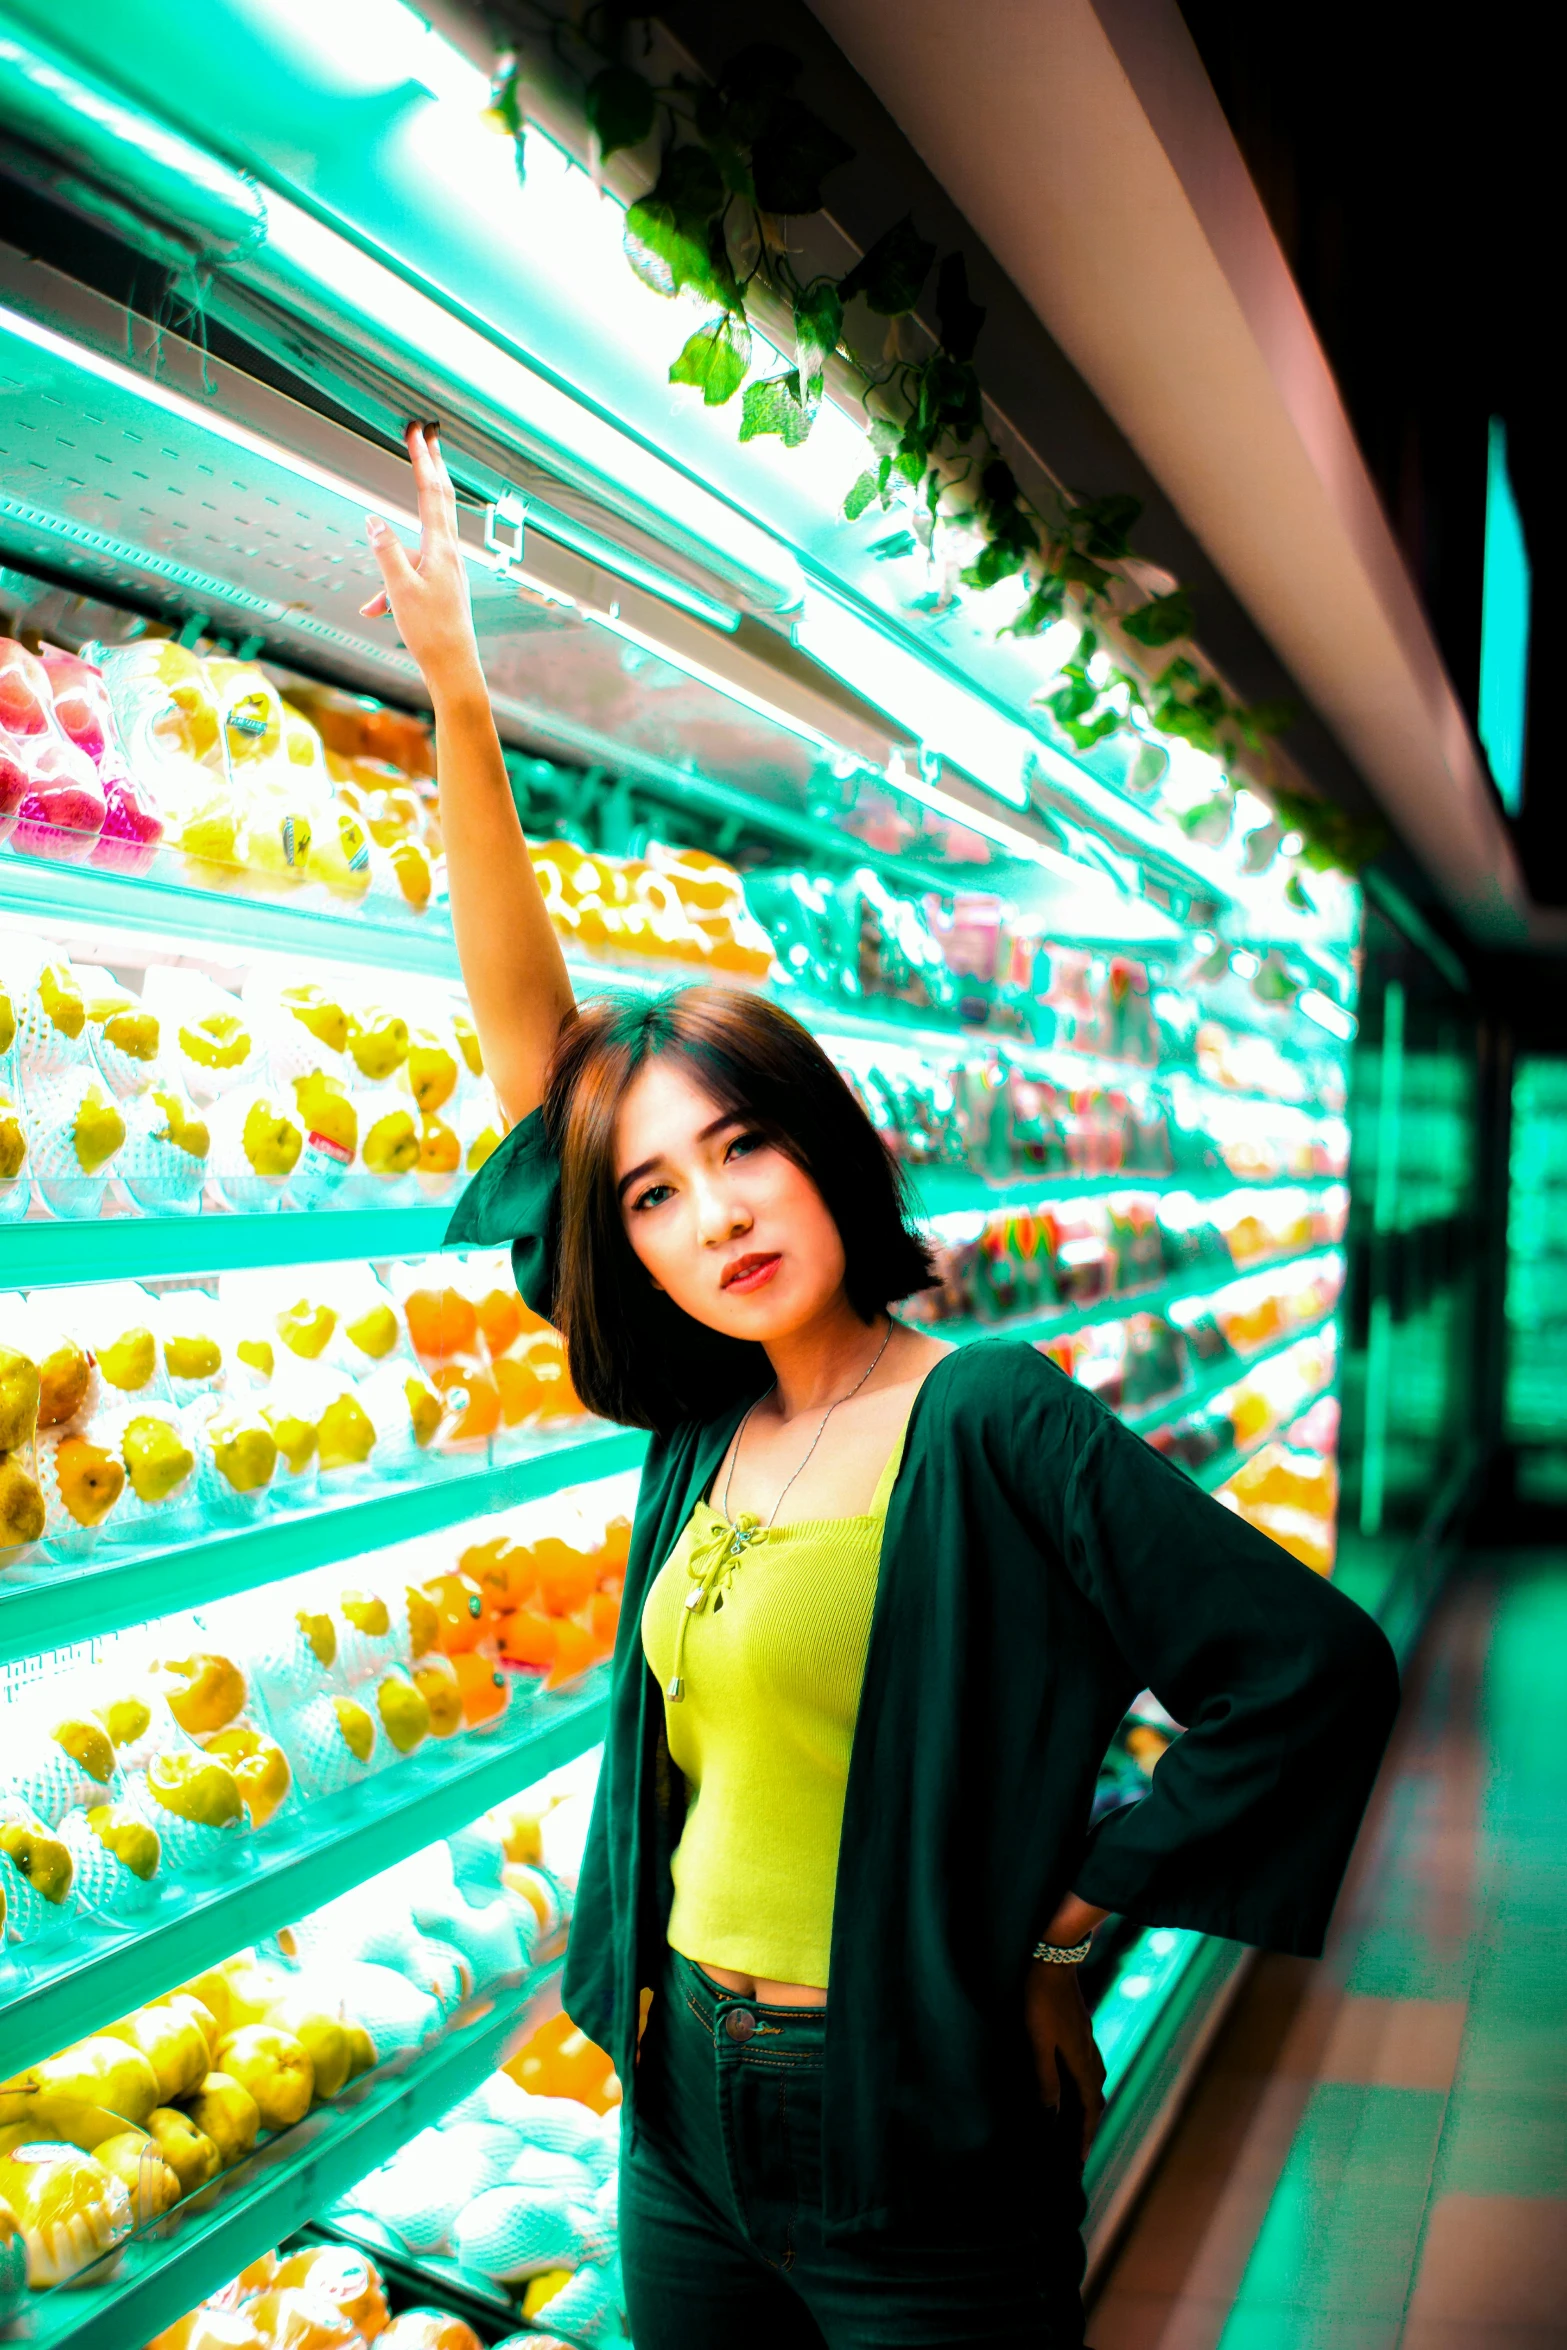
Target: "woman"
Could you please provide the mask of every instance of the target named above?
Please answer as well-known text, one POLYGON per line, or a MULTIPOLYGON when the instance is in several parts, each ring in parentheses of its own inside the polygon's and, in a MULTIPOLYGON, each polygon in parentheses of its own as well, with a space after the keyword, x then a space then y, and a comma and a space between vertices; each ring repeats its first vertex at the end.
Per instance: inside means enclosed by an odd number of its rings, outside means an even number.
POLYGON ((458 1205, 450 1241, 511 1241, 522 1293, 564 1330, 574 1381, 588 1406, 653 1430, 628 1567, 607 1739, 568 1962, 565 2003, 626 2083, 621 2246, 636 2350, 1080 2344, 1080 2162, 1099 2113, 1103 2073, 1075 1970, 1107 1912, 1315 1954, 1391 1721, 1397 1682, 1388 1644, 1354 1605, 1209 1498, 1026 1344, 946 1346, 891 1319, 889 1305, 931 1279, 888 1154, 812 1037, 772 1005, 713 989, 578 1013, 513 806, 474 644, 451 491, 433 428, 409 430, 423 536, 417 563, 379 521, 369 525, 392 613, 431 693, 455 935, 484 1054, 512 1130, 458 1205), (1087 1829, 1097 1768, 1118 1720, 1145 1684, 1186 1724, 1142 1801, 1087 1829))

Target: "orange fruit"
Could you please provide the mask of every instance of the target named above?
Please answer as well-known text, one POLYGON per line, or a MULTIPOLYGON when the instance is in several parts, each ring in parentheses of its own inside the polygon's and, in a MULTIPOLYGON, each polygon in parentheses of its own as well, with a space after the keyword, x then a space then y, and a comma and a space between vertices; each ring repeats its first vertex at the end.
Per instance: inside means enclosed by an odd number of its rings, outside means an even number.
POLYGON ((463 1572, 432 1578, 421 1587, 436 1610, 437 1629, 433 1645, 438 1651, 449 1656, 472 1651, 495 1630, 495 1610, 478 1582, 463 1572))
POLYGON ((290 2255, 279 2265, 275 2282, 279 2288, 299 2287, 343 2313, 369 2342, 383 2334, 391 2319, 379 2271, 360 2253, 345 2245, 325 2245, 290 2255))
POLYGON ((421 2309, 401 2312, 380 2340, 382 2350, 483 2350, 478 2337, 461 2319, 443 2312, 421 2309))
POLYGON ((613 1649, 618 1629, 620 1613, 620 1597, 618 1593, 600 1591, 593 1596, 589 1611, 590 1630, 602 1653, 607 1654, 613 1649))
POLYGON ((460 1691, 465 1726, 470 1728, 500 1717, 509 1704, 510 1684, 506 1675, 491 1657, 472 1653, 459 1653, 451 1659, 460 1691))
POLYGON ((601 1571, 597 1554, 586 1553, 558 1537, 545 1536, 532 1547, 539 1607, 547 1614, 563 1616, 574 1614, 585 1607, 597 1587, 601 1571))
POLYGON ((602 1652, 592 1634, 567 1617, 556 1622, 556 1656, 544 1683, 546 1689, 556 1688, 576 1678, 597 1660, 602 1652))
POLYGON ((529 1609, 518 1609, 502 1619, 497 1631, 501 1653, 506 1662, 532 1668, 552 1668, 556 1662, 559 1622, 529 1609))
POLYGON ((432 1359, 474 1351, 479 1329, 478 1312, 471 1300, 453 1287, 436 1290, 414 1290, 407 1295, 404 1308, 410 1338, 418 1355, 432 1359))
POLYGON ((349 2319, 311 2291, 290 2288, 271 2290, 248 2303, 244 2312, 269 2350, 362 2350, 363 2337, 349 2319))
POLYGON ((606 1569, 623 1571, 628 1561, 633 1522, 623 1514, 610 1520, 605 1526, 600 1555, 606 1569))
POLYGON ((504 1356, 494 1361, 492 1371, 500 1401, 502 1418, 506 1426, 513 1427, 544 1411, 546 1404, 555 1395, 555 1384, 542 1383, 536 1375, 531 1357, 526 1354, 504 1356))
POLYGON ((527 1310, 516 1290, 496 1287, 479 1298, 476 1308, 478 1324, 492 1357, 504 1354, 523 1332, 527 1310))
POLYGON ((522 1602, 532 1588, 531 1553, 506 1537, 498 1537, 486 1543, 471 1545, 459 1555, 458 1572, 478 1585, 487 1609, 498 1617, 522 1602))
POLYGON ((524 2088, 533 2093, 573 2097, 601 2114, 620 2101, 620 2086, 609 2058, 561 2013, 542 2026, 503 2069, 524 2088))
POLYGON ((268 2350, 268 2343, 255 2327, 247 2314, 237 2309, 211 2308, 203 2306, 189 2313, 147 2345, 147 2350, 268 2350))
POLYGON ((472 1360, 445 1363, 431 1372, 432 1385, 446 1397, 449 1405, 458 1415, 449 1436, 452 1442, 472 1441, 490 1437, 501 1423, 502 1411, 501 1395, 492 1372, 472 1360))

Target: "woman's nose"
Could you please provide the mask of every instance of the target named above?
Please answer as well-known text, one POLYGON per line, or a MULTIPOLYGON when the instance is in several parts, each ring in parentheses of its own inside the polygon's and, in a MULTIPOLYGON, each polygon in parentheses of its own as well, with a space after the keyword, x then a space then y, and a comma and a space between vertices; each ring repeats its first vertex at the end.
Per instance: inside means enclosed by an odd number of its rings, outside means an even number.
POLYGON ((699 1237, 705 1245, 721 1245, 750 1226, 750 1214, 743 1202, 720 1186, 704 1185, 699 1188, 697 1203, 699 1237))

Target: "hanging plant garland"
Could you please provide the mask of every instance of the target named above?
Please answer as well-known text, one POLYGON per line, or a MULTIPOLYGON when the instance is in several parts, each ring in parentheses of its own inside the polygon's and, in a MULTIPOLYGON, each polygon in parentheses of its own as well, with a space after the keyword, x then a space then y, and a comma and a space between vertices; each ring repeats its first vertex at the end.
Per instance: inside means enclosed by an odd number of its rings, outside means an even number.
MULTIPOLYGON (((1186 741, 1223 763, 1259 750, 1299 715, 1292 703, 1237 704, 1182 651, 1151 681, 1101 654, 1100 631, 1107 622, 1147 653, 1191 643, 1197 622, 1192 591, 1182 585, 1132 601, 1130 534, 1142 505, 1126 493, 1076 500, 1059 493, 1046 505, 1026 497, 989 431, 975 354, 986 312, 970 293, 962 253, 941 256, 909 215, 891 225, 843 276, 797 274, 783 224, 821 211, 828 178, 854 151, 796 92, 803 63, 773 42, 749 44, 711 85, 677 74, 659 84, 633 62, 634 49, 650 52, 652 15, 605 0, 567 21, 538 0, 513 0, 547 38, 554 57, 576 82, 600 162, 659 137, 655 184, 627 207, 622 238, 628 264, 643 284, 667 299, 690 293, 713 306, 673 359, 668 378, 718 408, 739 398, 739 439, 778 438, 791 449, 808 439, 834 358, 851 368, 869 415, 872 462, 847 489, 841 512, 853 522, 875 507, 906 512, 910 526, 870 549, 884 558, 922 546, 934 557, 950 531, 967 555, 955 578, 977 594, 1017 577, 1026 592, 999 634, 1033 638, 1077 613, 1085 623, 1077 650, 1039 701, 1080 751, 1126 730, 1186 741), (793 328, 792 366, 748 381, 754 346, 751 305, 760 291, 787 309, 793 328), (856 301, 889 326, 882 362, 872 366, 845 341, 845 314, 856 301), (923 298, 934 269, 935 343, 921 358, 904 357, 897 326, 923 298)), ((517 61, 506 56, 498 70, 491 117, 520 144, 525 129, 517 61)))

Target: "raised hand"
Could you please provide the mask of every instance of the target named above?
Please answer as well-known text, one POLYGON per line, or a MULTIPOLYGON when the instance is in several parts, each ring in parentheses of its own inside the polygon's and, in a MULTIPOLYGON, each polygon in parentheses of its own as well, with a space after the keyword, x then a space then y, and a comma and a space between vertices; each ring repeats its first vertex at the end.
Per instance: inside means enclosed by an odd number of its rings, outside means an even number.
POLYGON ((384 585, 361 609, 368 619, 390 612, 435 701, 448 692, 469 690, 479 679, 479 660, 473 625, 466 567, 458 538, 455 494, 440 447, 437 424, 409 424, 405 438, 416 486, 421 535, 418 553, 412 557, 382 517, 367 516, 366 530, 384 585))

